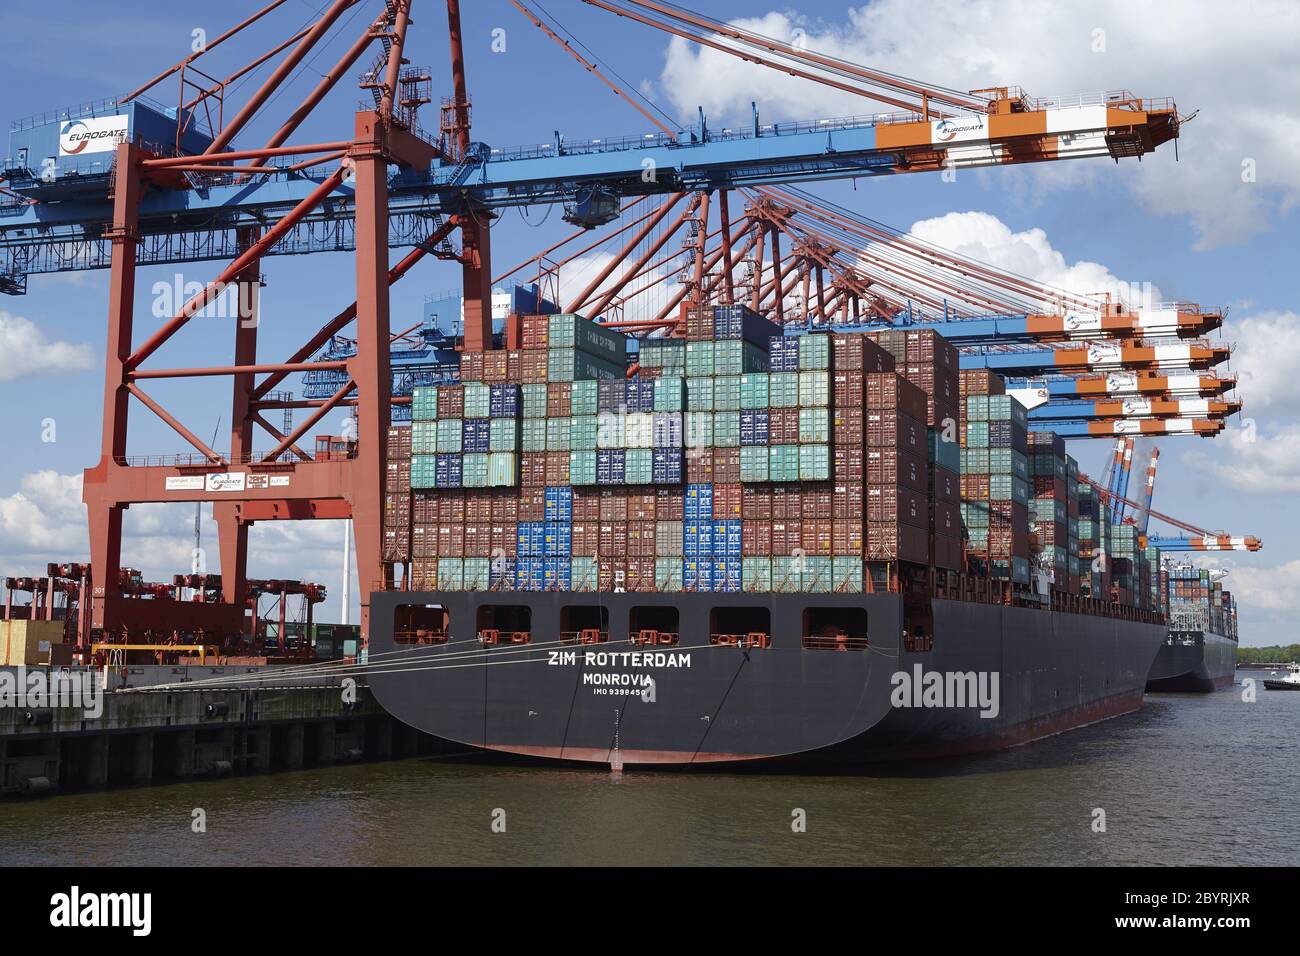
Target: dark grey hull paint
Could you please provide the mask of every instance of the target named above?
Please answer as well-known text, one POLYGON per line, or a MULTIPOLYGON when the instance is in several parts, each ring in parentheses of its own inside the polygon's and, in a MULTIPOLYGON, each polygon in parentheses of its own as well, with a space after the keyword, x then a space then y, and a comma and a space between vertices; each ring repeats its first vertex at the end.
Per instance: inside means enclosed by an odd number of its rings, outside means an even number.
POLYGON ((1152 692, 1207 692, 1233 685, 1236 666, 1237 642, 1225 636, 1207 631, 1201 632, 1173 633, 1161 646, 1152 665, 1146 689, 1152 692))
POLYGON ((1101 617, 935 600, 933 651, 905 652, 900 639, 902 606, 898 595, 471 593, 378 592, 371 596, 370 683, 378 700, 393 716, 441 739, 479 748, 547 758, 605 764, 713 765, 756 760, 852 764, 971 753, 1011 746, 1138 709, 1151 662, 1166 633, 1162 627, 1101 617), (981 717, 979 707, 894 707, 892 676, 920 665, 923 671, 997 673, 1000 694, 996 716, 981 717), (868 612, 870 647, 865 651, 807 650, 801 645, 802 613, 809 607, 859 606, 868 612), (476 608, 484 604, 529 605, 532 615, 532 644, 484 649, 476 641, 476 608), (726 626, 727 607, 756 607, 771 611, 772 648, 747 650, 709 644, 710 613, 717 608, 719 630, 726 626), (394 610, 400 604, 437 604, 450 608, 450 641, 444 645, 395 645, 392 634, 394 610), (640 648, 626 643, 630 608, 668 605, 680 610, 680 643, 675 647, 640 648), (563 645, 557 642, 561 607, 599 604, 608 609, 610 643, 591 646, 563 645), (586 653, 623 655, 644 651, 677 655, 678 667, 667 666, 667 659, 588 658, 586 653), (644 683, 610 684, 645 680, 653 678, 654 701, 643 700, 644 683))

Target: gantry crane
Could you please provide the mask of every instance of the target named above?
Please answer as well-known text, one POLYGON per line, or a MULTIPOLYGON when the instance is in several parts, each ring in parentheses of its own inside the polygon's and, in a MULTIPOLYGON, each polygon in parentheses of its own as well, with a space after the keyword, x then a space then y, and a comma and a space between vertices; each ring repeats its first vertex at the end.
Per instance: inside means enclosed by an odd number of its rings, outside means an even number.
MULTIPOLYGON (((0 196, 0 291, 21 294, 31 273, 109 269, 103 433, 99 461, 85 471, 83 489, 91 529, 92 632, 116 634, 136 627, 148 602, 150 627, 237 633, 247 586, 248 527, 259 520, 352 518, 363 593, 391 585, 392 565, 382 560, 381 507, 392 384, 388 290, 426 256, 459 263, 465 296, 462 351, 493 349, 491 219, 508 207, 563 203, 572 222, 587 227, 611 221, 624 201, 643 196, 688 197, 696 261, 682 296, 699 304, 718 288, 733 301, 736 246, 752 228, 756 264, 751 301, 780 313, 799 272, 784 272, 778 211, 769 209, 732 229, 728 193, 746 187, 1091 157, 1136 158, 1177 137, 1181 120, 1173 102, 1114 93, 1036 100, 1013 88, 962 93, 860 67, 732 29, 669 4, 594 1, 591 5, 895 109, 838 120, 762 123, 718 131, 706 123, 634 137, 499 150, 473 139, 459 0, 446 2, 452 91, 442 102, 437 136, 420 128, 418 108, 430 100, 428 71, 404 65, 413 0, 386 0, 343 54, 260 144, 243 144, 248 130, 312 52, 369 5, 359 0, 335 0, 289 38, 221 78, 204 58, 285 4, 275 0, 128 95, 15 123, 0 196), (119 587, 123 510, 138 501, 214 501, 223 574, 221 602, 149 602, 119 587), (352 252, 356 296, 281 362, 258 357, 257 314, 262 261, 272 255, 352 252), (209 446, 145 389, 152 380, 222 377, 232 381, 229 451, 209 446), (224 261, 207 284, 147 336, 136 336, 133 306, 137 270, 148 264, 224 261), (203 367, 158 367, 150 361, 228 289, 241 305, 229 362, 203 367), (339 81, 374 50, 360 83, 374 99, 332 138, 312 143, 290 142, 339 81), (295 428, 280 431, 262 413, 287 406, 275 390, 290 374, 330 372, 345 378, 329 396, 291 403, 309 412, 295 428), (126 426, 133 403, 150 410, 195 450, 191 455, 132 455, 126 426), (349 456, 317 458, 302 447, 305 437, 333 408, 354 407, 360 436, 349 456), (169 78, 179 81, 180 95, 174 109, 152 102, 148 95, 169 78), (238 82, 266 65, 271 74, 246 97, 236 97, 238 82), (332 358, 312 360, 351 325, 353 343, 332 358), (713 211, 722 213, 721 250, 707 253, 713 211), (271 451, 255 451, 254 433, 271 435, 271 451), (773 278, 763 280, 764 244, 772 256, 773 278), (728 267, 720 279, 711 271, 718 260, 728 267), (388 249, 405 250, 393 264, 388 249)), ((792 248, 823 280, 829 254, 811 241, 792 248)), ((817 283, 822 316, 827 290, 853 291, 856 277, 817 283)), ((619 291, 603 290, 594 305, 617 309, 619 291)), ((362 597, 362 627, 368 628, 368 597, 362 597)), ((1141 356, 1132 367, 1163 367, 1141 356)))

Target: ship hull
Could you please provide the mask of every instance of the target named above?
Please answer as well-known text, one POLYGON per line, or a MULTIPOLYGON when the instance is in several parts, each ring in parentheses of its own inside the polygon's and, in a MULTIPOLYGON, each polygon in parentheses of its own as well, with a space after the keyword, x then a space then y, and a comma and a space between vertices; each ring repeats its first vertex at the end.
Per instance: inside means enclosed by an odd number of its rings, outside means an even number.
POLYGON ((1161 646, 1152 665, 1146 688, 1149 692, 1209 692, 1231 686, 1235 678, 1237 642, 1225 636, 1209 631, 1199 632, 1173 632, 1161 646))
POLYGON ((370 683, 379 702, 396 718, 446 741, 481 749, 588 764, 714 766, 762 761, 803 764, 859 764, 967 754, 1004 748, 1137 710, 1151 662, 1166 632, 1159 626, 1103 617, 939 600, 933 601, 933 646, 925 651, 907 650, 902 637, 902 602, 897 595, 600 594, 526 593, 509 594, 380 592, 371 596, 370 683), (806 608, 865 609, 869 635, 867 650, 805 649, 802 640, 806 608), (496 604, 529 608, 532 643, 484 648, 476 640, 479 607, 496 604), (393 637, 394 612, 403 604, 447 606, 450 637, 446 644, 398 644, 393 637), (633 608, 677 609, 680 639, 675 646, 640 647, 626 641, 633 608), (559 641, 564 607, 598 605, 608 614, 609 643, 579 646, 559 641), (746 649, 711 644, 708 635, 755 608, 768 609, 772 646, 746 649), (948 683, 950 694, 927 696, 933 676, 948 683))

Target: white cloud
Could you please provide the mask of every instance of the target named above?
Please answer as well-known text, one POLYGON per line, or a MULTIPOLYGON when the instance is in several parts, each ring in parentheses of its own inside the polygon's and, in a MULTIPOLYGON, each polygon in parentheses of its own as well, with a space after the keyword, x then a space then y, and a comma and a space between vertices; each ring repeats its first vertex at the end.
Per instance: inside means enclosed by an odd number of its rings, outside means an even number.
MULTIPOLYGON (((1300 425, 1287 424, 1274 427, 1242 427, 1235 423, 1217 436, 1216 444, 1225 443, 1228 448, 1216 447, 1213 456, 1200 451, 1189 451, 1183 457, 1184 469, 1195 469, 1216 476, 1236 493, 1255 494, 1294 494, 1300 487, 1300 425)), ((1241 424, 1249 425, 1247 419, 1241 424)))
POLYGON ((0 309, 0 382, 24 377, 61 372, 76 372, 88 370, 94 366, 94 353, 89 345, 49 340, 43 331, 28 319, 0 309))
POLYGON ((910 233, 919 239, 1008 272, 1077 294, 1109 293, 1131 304, 1136 297, 1130 291, 1138 289, 1155 301, 1161 300, 1159 288, 1143 289, 1137 279, 1126 280, 1116 276, 1104 265, 1085 260, 1069 263, 1063 254, 1052 246, 1044 230, 1037 228, 1014 232, 997 217, 987 213, 971 211, 949 213, 943 216, 919 221, 911 227, 910 233))
POLYGON ((1245 415, 1261 411, 1269 415, 1286 415, 1293 418, 1300 410, 1300 313, 1269 311, 1228 321, 1223 334, 1234 344, 1232 366, 1239 376, 1239 391, 1247 402, 1245 415))
MULTIPOLYGON (((1300 30, 1300 5, 1274 0, 1227 5, 1208 0, 1167 0, 1139 5, 1119 0, 1059 5, 1039 0, 937 0, 919 17, 911 0, 878 0, 849 10, 847 21, 830 24, 779 12, 732 21, 742 27, 789 42, 803 29, 809 49, 926 82, 965 90, 996 86, 1021 86, 1032 96, 1056 96, 1125 88, 1142 97, 1174 96, 1182 113, 1201 112, 1183 131, 1178 164, 1167 146, 1141 164, 1128 162, 1106 172, 1106 184, 1127 181, 1150 212, 1188 216, 1198 229, 1202 248, 1237 241, 1267 226, 1269 206, 1280 203, 1284 209, 1300 200, 1300 121, 1293 107, 1300 96, 1300 72, 1294 69, 1294 38, 1300 30), (1243 183, 1243 162, 1250 160, 1256 181, 1243 183), (1104 31, 1104 52, 1093 52, 1098 31, 1104 31)), ((659 82, 681 116, 702 105, 715 126, 745 120, 755 100, 766 119, 806 119, 878 112, 889 107, 673 38, 659 82)), ((1038 182, 1049 185, 1100 177, 1098 165, 1062 163, 1033 166, 1038 182)))

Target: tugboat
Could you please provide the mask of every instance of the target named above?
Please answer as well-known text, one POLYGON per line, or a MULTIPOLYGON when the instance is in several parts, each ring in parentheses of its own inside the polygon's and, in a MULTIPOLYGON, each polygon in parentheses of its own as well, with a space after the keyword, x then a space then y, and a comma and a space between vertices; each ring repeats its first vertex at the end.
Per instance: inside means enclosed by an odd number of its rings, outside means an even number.
POLYGON ((1293 663, 1289 664, 1287 676, 1279 680, 1264 680, 1264 687, 1269 690, 1279 690, 1300 691, 1300 663, 1293 663))

